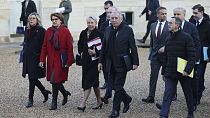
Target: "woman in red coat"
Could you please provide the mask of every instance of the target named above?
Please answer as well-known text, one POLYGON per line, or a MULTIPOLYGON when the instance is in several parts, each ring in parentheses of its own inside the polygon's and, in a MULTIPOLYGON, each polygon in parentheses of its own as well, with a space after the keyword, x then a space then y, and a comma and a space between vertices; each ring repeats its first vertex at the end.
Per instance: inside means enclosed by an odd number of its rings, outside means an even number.
POLYGON ((69 68, 72 64, 73 58, 73 54, 72 37, 70 32, 63 24, 63 15, 59 13, 54 13, 52 14, 51 15, 52 27, 49 27, 46 32, 44 42, 42 46, 42 48, 40 60, 40 67, 44 67, 43 66, 46 61, 46 56, 47 58, 47 80, 48 82, 49 80, 52 85, 52 102, 50 110, 54 110, 57 109, 57 103, 58 91, 60 91, 63 95, 63 100, 62 105, 65 105, 67 102, 68 95, 71 95, 69 91, 66 91, 62 83, 64 83, 68 78, 68 72, 69 68), (64 55, 65 53, 66 55, 67 60, 64 65, 63 65, 62 61, 66 59, 60 57, 64 55))

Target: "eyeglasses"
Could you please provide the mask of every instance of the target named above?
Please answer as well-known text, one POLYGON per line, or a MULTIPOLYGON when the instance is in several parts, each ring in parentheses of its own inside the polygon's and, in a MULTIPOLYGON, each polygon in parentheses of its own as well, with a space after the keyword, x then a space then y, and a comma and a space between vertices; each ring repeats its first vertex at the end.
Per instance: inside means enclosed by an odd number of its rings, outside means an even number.
POLYGON ((182 15, 178 13, 174 13, 174 17, 176 15, 182 15))
POLYGON ((57 18, 53 19, 50 20, 52 21, 57 21, 59 19, 57 18))
POLYGON ((104 8, 106 10, 109 8, 104 8))

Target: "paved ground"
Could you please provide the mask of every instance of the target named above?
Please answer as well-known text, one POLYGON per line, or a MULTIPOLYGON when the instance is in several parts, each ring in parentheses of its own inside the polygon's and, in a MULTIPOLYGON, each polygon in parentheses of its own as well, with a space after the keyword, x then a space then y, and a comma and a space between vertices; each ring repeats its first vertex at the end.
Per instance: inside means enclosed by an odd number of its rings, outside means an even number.
MULTIPOLYGON (((82 96, 83 96, 83 92, 81 88, 81 67, 74 65, 70 68, 69 76, 69 80, 64 84, 67 90, 71 91, 72 95, 69 99, 67 104, 64 106, 61 105, 62 97, 59 93, 58 104, 58 108, 56 111, 52 111, 48 110, 50 106, 51 101, 51 97, 46 103, 42 104, 43 98, 41 93, 36 88, 34 99, 34 107, 28 109, 24 107, 28 99, 28 80, 21 77, 21 70, 22 64, 18 64, 18 55, 17 53, 21 48, 17 42, 12 44, 0 44, 0 118, 106 118, 110 114, 111 110, 111 104, 105 105, 99 111, 90 109, 96 105, 96 100, 93 93, 91 95, 87 103, 87 107, 85 112, 83 113, 77 110, 76 108, 79 104, 82 96)), ((159 110, 155 106, 155 104, 146 104, 141 101, 142 97, 147 96, 148 92, 148 83, 150 70, 149 63, 147 59, 148 55, 148 48, 139 48, 140 66, 136 71, 129 72, 127 78, 125 88, 128 93, 133 97, 130 110, 125 114, 121 113, 119 118, 158 118, 159 110)), ((210 104, 210 90, 208 89, 210 84, 210 76, 209 72, 210 68, 208 65, 206 73, 206 89, 200 105, 199 104, 198 109, 195 113, 195 118, 210 118, 209 108, 210 104)), ((179 83, 178 88, 178 100, 172 103, 170 115, 170 118, 185 118, 187 114, 187 109, 184 98, 182 90, 179 83)), ((163 79, 159 79, 157 87, 156 102, 160 102, 162 98, 164 84, 162 80, 163 79)), ((41 79, 42 82, 47 89, 51 90, 50 84, 43 79, 41 79)), ((100 75, 101 85, 104 81, 102 75, 100 75)), ((100 95, 104 95, 105 90, 102 90, 100 95)))

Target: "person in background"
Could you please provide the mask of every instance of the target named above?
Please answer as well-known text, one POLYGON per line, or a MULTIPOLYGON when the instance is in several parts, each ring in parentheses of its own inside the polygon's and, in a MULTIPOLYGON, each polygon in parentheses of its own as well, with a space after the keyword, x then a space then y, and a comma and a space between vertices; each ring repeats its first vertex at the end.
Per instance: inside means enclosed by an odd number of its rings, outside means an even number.
POLYGON ((99 16, 98 28, 101 28, 102 22, 103 24, 106 20, 107 22, 107 11, 110 6, 113 6, 113 2, 110 0, 108 0, 104 2, 104 8, 105 12, 99 16))
POLYGON ((37 12, 36 3, 35 5, 34 1, 30 0, 24 0, 22 3, 22 9, 20 19, 20 23, 24 22, 23 23, 23 26, 26 26, 27 24, 29 14, 31 14, 33 12, 37 12))
POLYGON ((47 29, 42 47, 41 53, 39 67, 43 67, 46 62, 46 57, 47 59, 47 80, 48 82, 49 80, 52 85, 52 101, 50 110, 56 110, 57 108, 57 103, 58 91, 62 92, 63 98, 62 105, 66 104, 68 100, 68 96, 72 94, 64 88, 63 83, 68 80, 68 75, 69 67, 72 65, 73 61, 73 52, 72 37, 70 32, 63 24, 63 15, 60 13, 53 13, 49 16, 52 22, 52 26, 47 29), (66 54, 66 58, 67 58, 66 62, 61 62, 64 61, 64 57, 60 57, 65 54, 66 54))
POLYGON ((191 21, 197 28, 200 39, 201 47, 201 49, 199 53, 201 54, 199 59, 199 63, 197 67, 198 87, 197 101, 197 105, 201 104, 200 103, 200 101, 203 95, 203 93, 205 89, 204 80, 207 62, 210 60, 204 60, 203 49, 205 47, 209 47, 210 45, 210 23, 209 18, 205 15, 204 17, 204 7, 199 4, 196 5, 192 7, 193 13, 193 19, 191 19, 191 21))
POLYGON ((82 87, 84 91, 84 96, 80 105, 76 108, 84 112, 86 107, 86 102, 91 92, 91 88, 93 87, 97 101, 97 106, 92 108, 93 109, 101 109, 103 105, 103 102, 101 101, 99 85, 99 74, 97 66, 98 66, 98 59, 100 51, 100 47, 102 42, 101 42, 103 38, 103 33, 102 33, 96 28, 97 22, 97 21, 96 17, 92 16, 89 16, 86 21, 87 21, 87 28, 81 32, 78 43, 78 51, 82 58, 82 87), (98 43, 93 43, 96 42, 98 43), (93 45, 90 44, 92 43, 93 45))
POLYGON ((41 91, 44 97, 44 99, 43 103, 45 103, 48 99, 48 95, 52 93, 50 91, 45 89, 45 88, 42 84, 38 79, 40 78, 44 78, 45 76, 45 65, 43 69, 38 66, 40 57, 41 49, 44 39, 45 34, 45 30, 42 26, 41 21, 39 15, 35 12, 34 12, 29 15, 28 20, 27 28, 24 36, 23 51, 24 51, 23 56, 23 66, 22 75, 25 79, 26 75, 27 74, 28 74, 29 84, 29 98, 28 102, 26 106, 28 108, 33 106, 33 98, 34 94, 35 86, 41 91))
POLYGON ((146 20, 148 20, 147 26, 146 33, 142 39, 137 41, 140 41, 138 42, 145 43, 146 40, 150 32, 150 25, 155 22, 157 21, 156 10, 159 6, 160 8, 159 1, 160 0, 146 0, 146 6, 142 12, 139 16, 140 17, 144 14, 146 13, 146 20))
POLYGON ((67 28, 68 26, 68 22, 70 14, 72 11, 72 5, 70 0, 61 0, 60 5, 59 3, 59 8, 65 7, 63 8, 65 9, 62 14, 64 17, 64 24, 67 28))

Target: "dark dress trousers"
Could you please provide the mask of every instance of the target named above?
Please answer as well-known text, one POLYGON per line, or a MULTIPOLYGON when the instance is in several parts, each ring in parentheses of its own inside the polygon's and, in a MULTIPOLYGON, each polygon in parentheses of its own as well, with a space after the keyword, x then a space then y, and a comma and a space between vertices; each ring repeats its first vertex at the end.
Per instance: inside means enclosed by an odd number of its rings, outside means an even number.
POLYGON ((23 21, 23 25, 26 26, 27 24, 28 16, 33 12, 37 12, 36 6, 34 2, 35 1, 29 0, 27 7, 25 9, 25 5, 26 1, 24 0, 22 3, 22 10, 21 14, 20 21, 23 21))
POLYGON ((194 67, 195 63, 195 49, 192 37, 188 34, 186 33, 181 30, 178 31, 174 33, 171 33, 171 35, 167 40, 165 47, 164 59, 162 73, 165 77, 165 88, 162 105, 162 108, 160 112, 160 116, 167 117, 169 113, 172 100, 175 93, 178 81, 179 81, 182 87, 186 101, 189 114, 193 114, 193 97, 192 92, 191 81, 188 77, 184 77, 181 73, 177 72, 177 58, 179 57, 188 61, 186 66, 184 70, 185 72, 190 73, 194 67))
POLYGON ((155 32, 157 27, 159 27, 158 23, 160 22, 156 22, 151 25, 151 45, 149 59, 151 61, 150 64, 151 70, 149 86, 149 96, 151 97, 155 97, 155 94, 157 82, 160 68, 163 64, 163 53, 158 53, 158 51, 161 47, 165 46, 166 39, 169 35, 170 34, 168 30, 168 22, 166 21, 164 25, 159 39, 158 39, 156 34, 155 32))
MULTIPOLYGON (((204 61, 203 56, 203 47, 209 47, 210 45, 210 23, 209 19, 204 17, 201 23, 200 23, 196 26, 197 28, 200 39, 201 44, 200 57, 200 62, 197 67, 197 75, 199 83, 198 88, 198 94, 197 99, 199 103, 201 98, 202 98, 202 94, 205 89, 204 82, 204 78, 207 62, 208 61, 204 61)), ((191 22, 196 25, 196 21, 191 19, 191 22)))
POLYGON ((132 28, 131 28, 123 23, 121 23, 119 27, 115 29, 111 26, 107 27, 104 33, 104 39, 102 45, 102 49, 100 55, 99 63, 104 63, 105 60, 106 62, 106 67, 107 71, 113 80, 113 87, 115 91, 113 103, 113 110, 115 110, 119 111, 120 109, 120 104, 123 100, 124 103, 128 103, 128 100, 130 97, 125 91, 123 87, 125 83, 127 72, 125 63, 123 59, 123 56, 130 54, 131 54, 131 58, 133 63, 133 65, 139 65, 139 61, 138 56, 137 49, 132 28))
POLYGON ((147 40, 146 39, 148 36, 150 32, 150 27, 152 23, 156 22, 158 18, 157 19, 156 10, 159 6, 160 8, 159 1, 157 0, 146 0, 146 6, 142 12, 141 15, 142 13, 142 15, 146 13, 146 20, 148 20, 147 29, 145 36, 144 35, 143 40, 147 40), (151 11, 151 15, 149 15, 148 11, 151 11))
MULTIPOLYGON (((90 33, 89 37, 88 38, 87 33, 88 29, 87 28, 81 32, 78 43, 78 51, 82 56, 82 87, 84 90, 88 89, 92 87, 97 88, 99 85, 99 80, 98 63, 98 59, 94 60, 91 59, 91 57, 88 52, 89 47, 88 46, 88 41, 90 41, 94 39, 99 37, 102 41, 103 37, 103 35, 99 30, 95 29, 90 33)), ((94 56, 99 57, 100 50, 96 50, 96 55, 94 56)))

